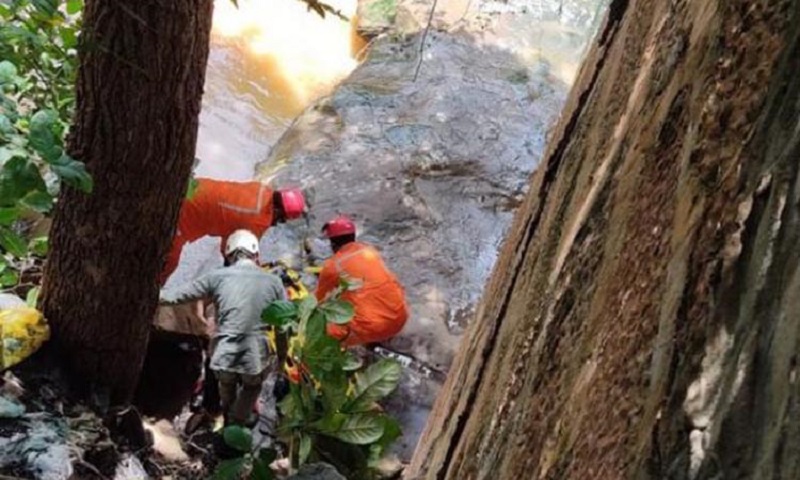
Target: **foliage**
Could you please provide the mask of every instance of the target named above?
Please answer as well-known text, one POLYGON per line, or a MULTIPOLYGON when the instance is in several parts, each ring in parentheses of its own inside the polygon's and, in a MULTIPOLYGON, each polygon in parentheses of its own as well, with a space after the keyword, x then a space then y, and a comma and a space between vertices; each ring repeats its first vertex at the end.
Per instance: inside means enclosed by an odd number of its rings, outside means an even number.
POLYGON ((328 3, 317 0, 300 0, 307 5, 307 10, 316 12, 320 17, 325 18, 326 13, 332 14, 340 19, 346 21, 350 21, 347 17, 341 13, 341 11, 336 9, 328 3))
POLYGON ((57 0, 11 0, 0 3, 0 58, 16 66, 19 75, 24 82, 20 87, 19 94, 38 108, 53 110, 61 120, 69 119, 74 105, 74 93, 73 88, 77 66, 77 53, 80 23, 79 14, 83 6, 82 0, 70 0, 63 3, 57 0))
MULTIPOLYGON (((0 2, 0 289, 20 287, 26 272, 46 255, 47 237, 30 238, 25 232, 28 221, 50 215, 59 191, 64 184, 88 193, 93 189, 92 179, 83 163, 69 156, 65 149, 65 140, 75 105, 74 84, 76 74, 82 0, 13 0, 0 2)), ((191 178, 186 196, 191 198, 198 184, 191 178)))
MULTIPOLYGON (((290 446, 290 457, 294 466, 298 466, 310 459, 323 460, 352 471, 364 471, 373 462, 378 460, 389 445, 402 434, 397 421, 382 412, 378 402, 394 391, 400 379, 401 366, 393 360, 383 359, 362 370, 357 358, 326 333, 327 323, 346 325, 353 317, 353 306, 335 296, 317 305, 313 295, 294 302, 284 301, 275 302, 266 309, 262 316, 263 321, 289 337, 289 347, 286 362, 296 374, 288 395, 279 404, 283 416, 279 430, 290 446)), ((349 287, 344 283, 339 292, 349 287)))
POLYGON ((276 459, 277 455, 274 449, 258 448, 253 445, 252 433, 249 429, 238 426, 228 426, 223 431, 223 439, 227 445, 242 455, 220 462, 215 471, 213 479, 218 480, 233 480, 243 478, 254 480, 272 480, 274 475, 269 465, 276 459))
POLYGON ((70 157, 65 151, 64 140, 75 103, 73 89, 77 60, 80 0, 71 0, 60 6, 58 0, 13 0, 0 3, 0 121, 0 248, 3 254, 0 258, 0 288, 16 286, 26 265, 31 265, 33 257, 42 257, 46 252, 46 238, 26 238, 21 220, 50 213, 59 189, 64 184, 88 193, 93 189, 92 180, 82 163, 70 157))

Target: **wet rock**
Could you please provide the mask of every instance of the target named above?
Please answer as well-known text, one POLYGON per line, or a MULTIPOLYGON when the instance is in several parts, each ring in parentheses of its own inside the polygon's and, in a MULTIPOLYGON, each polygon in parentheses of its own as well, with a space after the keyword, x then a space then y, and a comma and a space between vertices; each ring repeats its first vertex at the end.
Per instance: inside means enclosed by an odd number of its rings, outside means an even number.
POLYGON ((120 462, 115 471, 114 480, 139 480, 149 478, 147 473, 138 458, 133 455, 126 455, 120 462))
POLYGON ((394 24, 397 11, 397 0, 359 0, 357 10, 357 29, 358 33, 366 38, 372 38, 391 29, 394 24))
POLYGON ((70 450, 66 442, 66 426, 62 420, 43 413, 13 420, 14 423, 0 424, 0 469, 16 466, 38 479, 51 480, 65 480, 72 475, 73 469, 70 457, 70 450))
MULTIPOLYGON (((404 330, 389 346, 439 371, 447 371, 459 337, 468 322, 516 206, 525 190, 526 178, 536 166, 544 144, 546 129, 562 104, 565 87, 542 66, 532 70, 520 64, 510 52, 485 46, 469 35, 452 35, 430 34, 418 79, 414 80, 419 37, 409 37, 400 43, 387 38, 377 40, 367 59, 331 97, 324 99, 300 117, 275 146, 260 172, 265 177, 275 175, 275 165, 287 165, 277 175, 276 184, 300 184, 312 191, 311 235, 317 235, 321 225, 336 213, 347 213, 356 220, 362 240, 376 245, 405 288, 412 314, 404 330), (518 71, 526 72, 524 79, 513 75, 518 71)), ((279 257, 296 254, 306 232, 301 224, 272 229, 262 243, 266 257, 279 257)), ((406 404, 431 405, 439 382, 419 377, 400 388, 406 404)), ((418 432, 408 429, 409 454, 418 432)))
MULTIPOLYGON (((509 52, 485 48, 468 36, 431 35, 420 77, 413 81, 418 38, 413 37, 399 45, 391 41, 377 41, 367 60, 334 94, 307 111, 276 144, 262 171, 268 175, 273 164, 288 163, 278 176, 277 183, 298 183, 313 190, 312 228, 315 233, 327 219, 339 211, 353 216, 359 225, 360 238, 377 245, 406 288, 414 315, 402 337, 416 339, 415 356, 438 367, 449 364, 453 348, 494 260, 498 246, 520 196, 524 193, 525 180, 537 163, 544 142, 545 130, 563 100, 564 85, 547 75, 546 70, 531 71, 525 83, 511 82, 506 77, 523 68, 509 52), (529 94, 531 89, 542 93, 534 100, 529 94)), ((301 232, 287 228, 265 241, 267 254, 281 255, 274 246, 276 242, 296 251, 301 232)))
POLYGON ((189 462, 189 457, 182 445, 180 436, 171 422, 165 420, 161 420, 154 423, 145 422, 144 427, 153 437, 153 450, 163 458, 171 462, 189 462))
POLYGON ((396 455, 390 455, 378 461, 374 468, 377 478, 385 480, 400 479, 405 466, 396 455))
POLYGON ((347 480, 332 466, 325 463, 314 463, 301 466, 298 470, 298 472, 288 477, 287 480, 347 480))
POLYGON ((14 400, 4 396, 0 396, 0 418, 17 418, 21 416, 25 413, 25 406, 14 400))

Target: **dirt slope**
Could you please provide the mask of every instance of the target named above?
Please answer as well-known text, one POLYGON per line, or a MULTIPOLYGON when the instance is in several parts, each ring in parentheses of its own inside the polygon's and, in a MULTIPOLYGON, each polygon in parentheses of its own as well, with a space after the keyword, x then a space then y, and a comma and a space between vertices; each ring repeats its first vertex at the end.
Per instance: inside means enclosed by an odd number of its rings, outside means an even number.
POLYGON ((795 374, 800 334, 800 223, 800 77, 800 0, 615 0, 575 85, 563 115, 508 238, 481 305, 425 430, 406 478, 499 479, 528 478, 579 479, 658 478, 800 478, 800 391, 795 374))

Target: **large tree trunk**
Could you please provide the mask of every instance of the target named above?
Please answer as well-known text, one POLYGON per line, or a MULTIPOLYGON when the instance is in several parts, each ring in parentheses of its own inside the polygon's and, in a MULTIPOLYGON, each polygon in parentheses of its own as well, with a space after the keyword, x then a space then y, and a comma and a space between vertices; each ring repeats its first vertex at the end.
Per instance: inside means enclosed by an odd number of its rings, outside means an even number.
POLYGON ((77 84, 77 111, 69 143, 70 155, 85 162, 94 180, 94 192, 88 195, 66 187, 59 197, 50 241, 51 247, 43 288, 43 309, 52 326, 54 343, 75 378, 87 386, 110 394, 111 403, 126 403, 131 397, 142 365, 150 326, 158 299, 158 275, 173 235, 178 212, 193 162, 212 17, 212 0, 87 0, 84 13, 83 48, 77 84))
POLYGON ((614 0, 606 23, 588 56, 528 196, 517 218, 481 305, 417 449, 408 477, 439 479, 800 478, 800 381, 796 378, 800 346, 800 42, 800 0, 614 0))

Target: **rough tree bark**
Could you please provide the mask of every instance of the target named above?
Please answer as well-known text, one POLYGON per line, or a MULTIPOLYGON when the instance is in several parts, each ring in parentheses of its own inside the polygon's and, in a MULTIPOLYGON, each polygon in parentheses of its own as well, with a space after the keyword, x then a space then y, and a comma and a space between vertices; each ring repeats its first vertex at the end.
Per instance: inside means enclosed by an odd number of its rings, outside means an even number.
POLYGON ((800 65, 800 0, 613 0, 606 24, 591 49, 524 205, 519 212, 473 325, 461 348, 419 444, 407 477, 437 479, 800 478, 800 383, 797 378, 800 338, 800 65))
POLYGON ((143 360, 149 329, 158 298, 157 278, 174 231, 180 202, 185 192, 194 155, 208 52, 213 0, 119 0, 113 1, 87 0, 84 12, 83 43, 77 85, 77 107, 68 147, 72 156, 85 162, 94 180, 94 192, 89 196, 68 187, 60 194, 50 238, 51 250, 45 272, 42 307, 52 326, 55 347, 82 388, 102 389, 113 404, 126 403, 132 395, 143 360))

